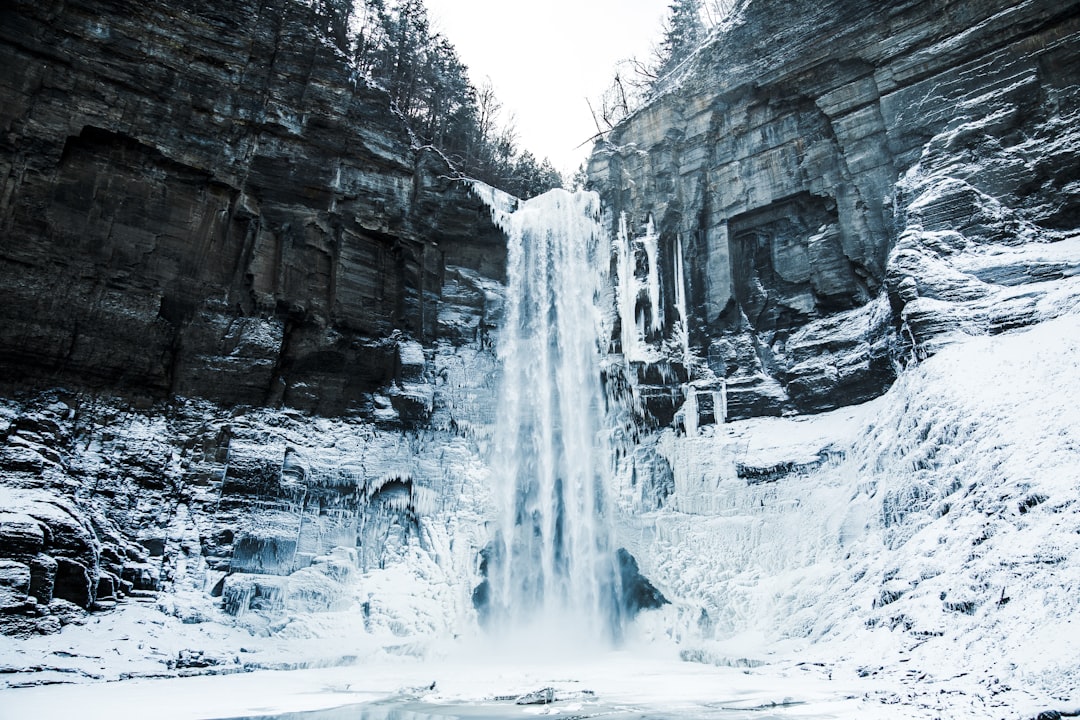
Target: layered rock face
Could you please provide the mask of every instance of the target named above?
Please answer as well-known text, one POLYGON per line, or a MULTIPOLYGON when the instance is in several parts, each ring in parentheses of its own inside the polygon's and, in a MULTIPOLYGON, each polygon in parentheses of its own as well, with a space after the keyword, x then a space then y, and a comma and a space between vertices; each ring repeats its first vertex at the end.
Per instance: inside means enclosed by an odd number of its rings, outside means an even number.
MULTIPOLYGON (((0 11, 0 56, 6 71, 0 82, 0 165, 3 242, 0 248, 0 373, 9 386, 72 384, 155 398, 173 395, 200 397, 227 403, 278 404, 326 413, 370 409, 371 392, 401 380, 401 338, 432 344, 436 339, 472 340, 485 309, 476 276, 501 277, 505 242, 464 187, 448 179, 448 167, 434 152, 416 150, 384 93, 351 76, 348 64, 315 35, 313 9, 288 0, 214 7, 198 2, 96 4, 15 2, 0 11), (454 317, 467 324, 440 325, 440 311, 448 304, 459 308, 454 317)), ((423 416, 423 404, 405 413, 423 416)))
MULTIPOLYGON (((897 364, 932 353, 952 336, 1000 331, 1053 316, 1076 302, 1070 280, 1080 264, 1073 234, 1080 223, 1077 173, 1080 22, 1074 6, 1037 0, 1014 3, 921 1, 875 7, 839 0, 816 4, 754 0, 735 14, 717 38, 665 81, 658 98, 613 129, 589 161, 590 180, 610 210, 613 237, 620 217, 639 239, 655 224, 665 329, 644 338, 657 344, 673 331, 678 284, 685 283, 691 343, 701 364, 689 369, 698 389, 725 389, 728 418, 824 410, 876 397, 893 381, 897 364), (679 252, 685 256, 684 280, 676 271, 679 252)), ((645 398, 673 392, 644 367, 638 372, 645 398)), ((639 247, 636 268, 643 285, 650 261, 639 247)), ((721 414, 698 404, 701 422, 721 414)), ((639 316, 648 304, 642 292, 639 316)))
MULTIPOLYGON (((483 472, 476 439, 484 437, 494 398, 491 341, 502 306, 505 242, 488 209, 433 150, 416 148, 385 93, 354 77, 346 60, 316 34, 312 7, 292 0, 261 2, 8 3, 0 11, 0 218, 0 383, 9 394, 0 407, 0 632, 44 634, 125 599, 192 596, 193 602, 162 600, 162 608, 192 623, 238 616, 255 625, 288 612, 325 612, 353 604, 354 576, 414 555, 452 593, 475 581, 471 565, 486 539, 470 537, 481 521, 449 525, 481 500, 462 496, 463 477, 483 472)), ((448 626, 461 614, 453 596, 426 608, 431 628, 448 626)), ((364 623, 383 629, 400 610, 379 598, 367 602, 364 623)), ((423 632, 396 621, 392 633, 423 632)))

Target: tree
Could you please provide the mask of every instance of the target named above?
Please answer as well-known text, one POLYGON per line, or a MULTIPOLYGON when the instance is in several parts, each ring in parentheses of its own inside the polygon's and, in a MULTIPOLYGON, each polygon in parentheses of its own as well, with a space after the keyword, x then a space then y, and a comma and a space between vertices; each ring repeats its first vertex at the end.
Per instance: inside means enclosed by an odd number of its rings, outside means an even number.
MULTIPOLYGON (((632 113, 655 93, 662 80, 695 51, 706 39, 708 31, 704 21, 702 0, 672 0, 662 27, 662 40, 653 47, 651 60, 643 60, 633 57, 620 61, 615 68, 612 81, 595 104, 588 100, 597 128, 597 137, 601 137, 628 115, 632 113)), ((711 0, 708 8, 710 21, 722 7, 729 13, 736 0, 711 0)))
POLYGON ((526 198, 562 184, 562 179, 548 161, 538 164, 531 154, 519 152, 513 118, 502 124, 499 119, 501 107, 489 80, 479 91, 469 82, 468 71, 448 38, 432 31, 424 0, 312 0, 319 32, 352 58, 356 72, 384 88, 420 142, 438 147, 460 172, 526 198))
POLYGON ((587 163, 583 162, 575 172, 572 178, 570 190, 579 191, 587 189, 588 183, 587 163))
POLYGON ((669 73, 692 53, 704 41, 706 30, 702 18, 702 9, 701 0, 674 0, 669 7, 669 13, 665 23, 663 37, 657 52, 656 76, 661 77, 669 73))
POLYGON ((320 24, 319 29, 342 51, 348 53, 349 47, 349 24, 353 11, 353 0, 316 0, 315 5, 316 16, 320 24))
POLYGON ((720 23, 733 12, 737 4, 736 0, 709 0, 705 7, 705 11, 709 27, 714 27, 720 23))
POLYGON ((372 76, 376 68, 386 64, 385 54, 389 46, 389 38, 387 32, 391 24, 384 0, 361 0, 354 8, 353 25, 354 30, 352 55, 356 69, 361 75, 372 76))
POLYGON ((541 163, 537 163, 535 156, 527 150, 521 153, 513 163, 511 178, 507 188, 509 192, 523 199, 534 197, 556 187, 563 187, 563 181, 561 176, 546 157, 541 163))

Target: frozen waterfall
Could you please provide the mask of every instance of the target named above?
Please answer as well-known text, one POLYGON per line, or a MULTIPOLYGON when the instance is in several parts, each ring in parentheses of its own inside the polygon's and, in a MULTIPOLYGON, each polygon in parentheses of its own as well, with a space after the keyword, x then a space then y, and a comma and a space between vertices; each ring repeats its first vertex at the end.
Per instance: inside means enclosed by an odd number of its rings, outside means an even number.
POLYGON ((553 190, 498 218, 508 236, 508 305, 498 353, 503 370, 492 462, 501 513, 496 539, 487 556, 487 613, 490 625, 499 629, 531 628, 542 634, 561 633, 568 637, 603 639, 618 623, 615 559, 608 524, 606 489, 612 455, 604 417, 604 400, 600 372, 602 320, 602 287, 609 250, 599 223, 599 200, 595 194, 553 190))

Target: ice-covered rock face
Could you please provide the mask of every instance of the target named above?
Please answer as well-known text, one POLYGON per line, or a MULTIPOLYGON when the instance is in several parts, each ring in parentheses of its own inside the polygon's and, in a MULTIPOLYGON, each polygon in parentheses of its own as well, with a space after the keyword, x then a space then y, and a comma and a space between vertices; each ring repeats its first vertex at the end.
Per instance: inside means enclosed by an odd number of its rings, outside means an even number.
POLYGON ((72 605, 96 611, 150 601, 183 624, 217 623, 285 637, 351 638, 358 646, 366 640, 433 639, 474 626, 471 591, 480 582, 478 557, 488 538, 484 522, 492 516, 488 469, 480 447, 490 438, 494 391, 494 355, 487 351, 443 345, 431 357, 431 421, 422 430, 357 418, 335 419, 270 409, 226 410, 201 400, 164 404, 148 412, 121 407, 116 399, 63 391, 0 405, 0 478, 0 631, 18 635, 50 634, 68 622, 72 605))
MULTIPOLYGON (((824 410, 873 398, 893 382, 896 361, 927 356, 954 337, 994 332, 1051 317, 1076 303, 1071 279, 1080 260, 1069 236, 1080 226, 1076 180, 1078 56, 1076 28, 1055 2, 965 2, 962 14, 939 0, 876 8, 840 0, 815 5, 780 0, 755 1, 744 5, 712 42, 660 89, 660 96, 611 131, 590 159, 590 184, 600 192, 613 239, 630 234, 633 258, 616 261, 618 273, 637 275, 641 289, 622 301, 656 348, 679 344, 672 325, 680 287, 685 285, 691 346, 701 362, 677 382, 658 382, 650 369, 642 370, 642 391, 658 424, 668 425, 680 403, 702 395, 678 386, 689 381, 711 393, 726 379, 726 407, 731 418, 824 410), (670 324, 660 333, 656 329, 655 265, 659 264, 660 313, 670 324), (676 268, 680 248, 686 271, 676 268)), ((697 402, 696 412, 707 421, 709 408, 697 402)), ((682 362, 670 351, 656 362, 682 362)))
MULTIPOLYGON (((1075 589, 1080 554, 1080 490, 1074 476, 1080 457, 1076 370, 1080 317, 1074 313, 1023 330, 955 342, 904 374, 884 396, 864 404, 813 415, 733 421, 689 437, 668 429, 644 443, 616 475, 614 491, 622 510, 615 537, 634 553, 646 575, 674 602, 661 626, 681 639, 684 658, 716 664, 754 667, 785 647, 803 661, 815 659, 902 685, 900 696, 915 704, 933 703, 944 691, 961 696, 991 691, 1008 707, 1033 701, 1075 705, 1078 673, 1074 655, 1080 650, 1075 589), (656 466, 665 466, 669 482, 660 499, 641 479, 660 476, 656 466)), ((956 716, 978 718, 990 712, 981 702, 956 716)))
POLYGON ((949 686, 998 687, 1015 702, 1035 696, 1076 703, 1074 574, 1077 491, 1067 467, 1075 461, 1075 316, 1080 307, 1080 225, 1077 171, 1080 32, 1073 13, 1052 2, 911 2, 873 8, 844 0, 816 4, 757 0, 742 6, 713 44, 700 50, 654 100, 612 130, 590 158, 590 185, 600 193, 611 247, 612 347, 624 360, 607 367, 608 386, 627 399, 625 436, 611 490, 619 509, 615 536, 673 605, 652 616, 658 631, 681 639, 685 659, 752 668, 785 646, 832 662, 841 656, 861 674, 904 679, 915 704, 949 686), (1068 628, 1059 644, 1046 636, 1049 625, 1068 628))

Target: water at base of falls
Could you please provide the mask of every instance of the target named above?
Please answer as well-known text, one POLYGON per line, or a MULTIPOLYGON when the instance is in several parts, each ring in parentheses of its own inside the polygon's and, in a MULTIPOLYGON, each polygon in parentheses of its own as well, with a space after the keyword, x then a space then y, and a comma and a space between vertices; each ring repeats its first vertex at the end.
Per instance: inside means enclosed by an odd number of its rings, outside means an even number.
POLYGON ((495 539, 487 554, 486 608, 482 612, 488 626, 502 633, 520 630, 551 641, 559 636, 600 641, 618 633, 618 580, 605 497, 612 456, 604 420, 604 400, 600 372, 603 280, 610 254, 599 223, 599 200, 595 194, 554 190, 525 203, 501 222, 509 238, 507 308, 498 350, 502 370, 496 431, 491 462, 501 513, 495 539))

